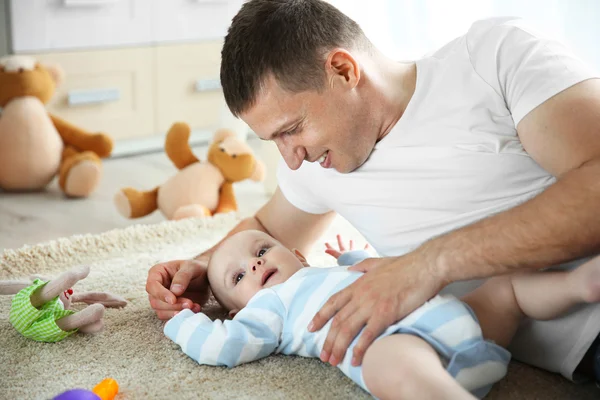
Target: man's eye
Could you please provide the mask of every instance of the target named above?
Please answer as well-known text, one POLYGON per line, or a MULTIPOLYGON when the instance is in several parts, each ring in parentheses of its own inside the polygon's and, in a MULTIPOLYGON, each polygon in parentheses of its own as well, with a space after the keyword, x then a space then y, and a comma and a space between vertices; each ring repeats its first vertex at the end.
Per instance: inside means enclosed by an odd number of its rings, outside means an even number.
POLYGON ((241 272, 234 277, 234 284, 236 285, 242 280, 245 275, 245 273, 241 272))
POLYGON ((284 132, 283 133, 284 136, 292 135, 296 134, 299 130, 299 128, 301 127, 297 126, 288 131, 284 132))
POLYGON ((265 248, 263 248, 259 250, 257 254, 258 257, 261 257, 266 253, 267 249, 265 248))

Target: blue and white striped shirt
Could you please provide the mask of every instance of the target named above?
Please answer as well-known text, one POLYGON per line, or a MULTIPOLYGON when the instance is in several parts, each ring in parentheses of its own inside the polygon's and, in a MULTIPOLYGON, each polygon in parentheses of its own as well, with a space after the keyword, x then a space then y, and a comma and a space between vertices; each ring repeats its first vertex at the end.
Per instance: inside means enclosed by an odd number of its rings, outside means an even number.
MULTIPOLYGON (((344 267, 320 268, 308 267, 300 270, 283 283, 260 291, 249 302, 232 320, 212 321, 202 313, 194 314, 191 310, 185 309, 166 323, 164 333, 182 348, 185 353, 200 364, 232 367, 262 358, 274 353, 318 358, 331 324, 331 320, 318 332, 308 332, 307 327, 314 315, 331 296, 360 278, 362 273, 349 271, 344 267)), ((451 375, 455 377, 461 385, 478 397, 483 397, 494 383, 505 375, 510 355, 505 349, 484 340, 476 318, 468 306, 452 296, 436 296, 402 320, 389 327, 380 337, 396 333, 407 333, 419 336, 435 348, 451 375)), ((338 367, 348 376, 366 390, 361 367, 351 367, 352 350, 358 339, 354 339, 343 361, 338 367)), ((348 262, 353 258, 359 261, 369 256, 365 251, 346 252, 338 261, 342 263, 348 262)))

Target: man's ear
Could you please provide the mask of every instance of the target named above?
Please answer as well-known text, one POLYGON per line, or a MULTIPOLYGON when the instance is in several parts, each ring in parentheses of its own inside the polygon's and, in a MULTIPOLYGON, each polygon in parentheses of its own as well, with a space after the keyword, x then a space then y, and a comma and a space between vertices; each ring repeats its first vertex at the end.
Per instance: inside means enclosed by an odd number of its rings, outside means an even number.
POLYGON ((229 313, 228 312, 230 318, 234 318, 235 316, 239 311, 240 310, 234 309, 232 310, 230 310, 229 313))
POLYGON ((361 78, 360 66, 358 62, 351 53, 344 49, 336 48, 330 52, 326 63, 326 67, 328 71, 329 81, 330 88, 334 86, 337 81, 341 80, 353 90, 358 84, 361 78))
POLYGON ((309 265, 306 259, 302 253, 297 249, 293 248, 295 249, 292 250, 294 254, 301 262, 305 267, 308 267, 309 265))

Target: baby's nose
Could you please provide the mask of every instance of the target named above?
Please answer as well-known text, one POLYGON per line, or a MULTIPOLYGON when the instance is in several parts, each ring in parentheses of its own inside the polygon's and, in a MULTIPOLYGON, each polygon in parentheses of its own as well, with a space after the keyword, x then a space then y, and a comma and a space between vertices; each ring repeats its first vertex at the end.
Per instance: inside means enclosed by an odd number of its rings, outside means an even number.
POLYGON ((255 259, 253 263, 252 264, 252 272, 256 272, 259 266, 264 266, 264 261, 261 259, 255 259))

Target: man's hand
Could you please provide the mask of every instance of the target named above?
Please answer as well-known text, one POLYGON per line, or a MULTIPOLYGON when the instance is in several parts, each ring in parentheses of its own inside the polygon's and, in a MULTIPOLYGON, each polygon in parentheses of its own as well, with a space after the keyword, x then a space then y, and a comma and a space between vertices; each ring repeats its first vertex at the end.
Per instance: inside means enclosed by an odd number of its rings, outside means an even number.
POLYGON ((164 320, 170 319, 178 312, 185 308, 190 309, 195 312, 199 312, 210 296, 206 272, 208 260, 176 260, 155 265, 149 270, 146 287, 151 306, 155 311, 159 319, 164 320))
POLYGON ((329 299, 315 316, 309 326, 309 331, 313 332, 320 329, 333 317, 332 323, 320 357, 322 361, 335 365, 341 363, 350 344, 361 330, 365 327, 353 351, 352 365, 357 366, 361 364, 366 349, 387 327, 403 318, 434 296, 447 284, 437 271, 434 264, 428 269, 428 263, 420 260, 416 252, 400 257, 376 258, 368 259, 348 269, 350 270, 366 272, 361 278, 329 299))

